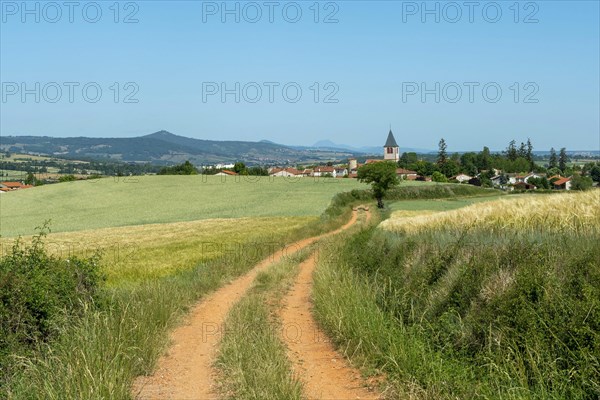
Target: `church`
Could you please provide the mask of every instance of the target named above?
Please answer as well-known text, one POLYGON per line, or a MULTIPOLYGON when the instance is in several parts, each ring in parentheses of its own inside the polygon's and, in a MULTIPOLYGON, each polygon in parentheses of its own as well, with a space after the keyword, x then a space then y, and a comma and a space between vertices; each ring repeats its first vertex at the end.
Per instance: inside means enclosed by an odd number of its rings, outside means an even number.
POLYGON ((384 160, 386 160, 398 162, 400 157, 399 151, 399 147, 395 139, 391 129, 390 130, 387 139, 384 145, 384 160))
MULTIPOLYGON (((390 128, 385 144, 383 146, 383 159, 366 159, 365 164, 374 163, 384 161, 389 161, 398 162, 400 158, 400 154, 399 147, 390 128)), ((413 180, 417 178, 417 172, 398 168, 397 171, 398 176, 404 179, 413 180)), ((358 164, 356 159, 349 159, 349 177, 356 177, 357 170, 360 164, 358 164)))

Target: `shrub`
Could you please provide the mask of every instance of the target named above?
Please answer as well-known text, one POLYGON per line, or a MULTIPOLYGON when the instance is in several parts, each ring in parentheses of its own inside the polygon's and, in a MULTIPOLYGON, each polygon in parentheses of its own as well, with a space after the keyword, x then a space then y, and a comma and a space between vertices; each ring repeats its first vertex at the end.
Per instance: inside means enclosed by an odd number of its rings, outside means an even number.
POLYGON ((64 175, 59 177, 59 182, 71 182, 76 180, 75 176, 71 174, 67 174, 69 175, 64 175))
POLYGON ((63 260, 49 256, 45 251, 42 240, 45 234, 43 230, 33 241, 31 245, 24 248, 18 240, 13 247, 11 253, 0 259, 0 366, 0 383, 10 375, 15 356, 29 355, 39 344, 46 342, 55 336, 61 325, 66 323, 69 318, 79 315, 87 304, 98 300, 98 288, 102 278, 98 265, 99 257, 96 255, 88 259, 74 258, 63 260))
POLYGON ((577 190, 581 191, 590 189, 592 187, 593 183, 592 178, 578 175, 574 175, 571 181, 572 185, 571 189, 573 190, 577 190))
POLYGON ((432 181, 436 182, 440 182, 444 183, 448 182, 448 178, 446 178, 446 176, 441 173, 437 171, 435 171, 432 175, 432 181))

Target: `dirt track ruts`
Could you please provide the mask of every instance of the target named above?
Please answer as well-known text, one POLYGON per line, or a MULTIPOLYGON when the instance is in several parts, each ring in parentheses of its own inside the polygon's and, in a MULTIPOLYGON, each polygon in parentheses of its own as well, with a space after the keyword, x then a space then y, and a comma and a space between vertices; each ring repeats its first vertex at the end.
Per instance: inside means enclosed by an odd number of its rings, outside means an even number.
POLYGON ((324 237, 335 234, 353 225, 358 218, 355 210, 349 222, 342 227, 332 232, 298 241, 275 253, 259 263, 249 272, 205 297, 191 310, 184 323, 171 333, 171 344, 167 352, 159 360, 154 374, 150 376, 140 376, 134 382, 132 389, 132 397, 139 399, 204 399, 216 399, 215 374, 213 367, 220 339, 220 329, 224 324, 227 314, 235 303, 239 301, 251 285, 257 274, 286 255, 304 248, 324 237))
MULTIPOLYGON (((280 313, 280 317, 283 325, 286 329, 282 332, 282 337, 288 348, 288 356, 292 362, 296 376, 302 381, 306 396, 310 399, 378 399, 380 395, 364 387, 364 380, 358 371, 350 366, 345 358, 337 352, 328 339, 326 334, 322 332, 313 317, 311 295, 313 283, 313 275, 317 261, 315 252, 309 258, 300 265, 300 270, 293 287, 284 300, 284 305, 280 313)), ((370 216, 367 212, 366 218, 368 223, 370 216)))

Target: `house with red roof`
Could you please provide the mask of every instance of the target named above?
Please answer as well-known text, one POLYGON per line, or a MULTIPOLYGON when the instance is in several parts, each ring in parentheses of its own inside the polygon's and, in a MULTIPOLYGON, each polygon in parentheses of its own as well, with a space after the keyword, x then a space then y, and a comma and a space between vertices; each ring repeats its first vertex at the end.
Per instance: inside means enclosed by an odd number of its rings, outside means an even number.
POLYGON ((270 171, 269 175, 271 176, 282 177, 304 177, 304 173, 294 168, 289 167, 291 168, 274 168, 270 171))
POLYGON ((400 178, 404 180, 416 180, 418 175, 419 174, 415 171, 410 170, 402 168, 397 168, 396 171, 396 175, 400 178))
POLYGON ((555 175, 557 176, 554 176, 549 179, 552 185, 552 188, 558 190, 571 190, 571 177, 562 177, 559 175, 555 175))
POLYGON ((237 176, 238 174, 236 172, 227 170, 221 170, 221 171, 215 174, 215 176, 237 176))
POLYGON ((336 171, 335 173, 335 168, 332 166, 318 166, 313 169, 313 176, 316 177, 330 176, 335 177, 336 171))
POLYGON ((20 182, 12 181, 5 181, 7 182, 2 182, 0 183, 0 187, 6 188, 10 190, 17 190, 23 188, 24 185, 20 182))

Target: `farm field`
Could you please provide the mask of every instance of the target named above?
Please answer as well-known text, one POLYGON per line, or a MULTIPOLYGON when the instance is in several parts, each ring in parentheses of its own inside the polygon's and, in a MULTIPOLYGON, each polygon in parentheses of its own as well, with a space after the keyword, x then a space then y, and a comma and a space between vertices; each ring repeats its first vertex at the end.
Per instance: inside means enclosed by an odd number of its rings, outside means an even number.
POLYGON ((340 348, 372 374, 388 376, 387 389, 395 398, 436 399, 475 398, 538 399, 597 398, 600 394, 600 234, 600 191, 528 196, 514 195, 453 210, 406 217, 401 211, 374 227, 355 234, 331 244, 315 275, 314 301, 317 318, 340 348))
MULTIPOLYGON (((326 183, 274 181, 242 185, 236 182, 221 183, 220 178, 214 176, 212 190, 196 190, 197 202, 186 202, 180 197, 178 208, 192 208, 197 204, 208 205, 212 214, 224 213, 232 208, 216 202, 235 202, 236 195, 245 194, 241 207, 231 213, 240 218, 208 218, 191 221, 81 229, 95 224, 97 214, 79 213, 77 202, 71 203, 72 212, 63 211, 64 218, 80 217, 71 227, 80 231, 52 233, 43 239, 49 253, 59 255, 60 260, 48 259, 29 244, 31 238, 23 237, 24 251, 10 252, 1 259, 0 278, 12 276, 15 261, 24 258, 36 266, 34 271, 41 271, 48 262, 55 266, 44 273, 35 272, 41 281, 32 286, 53 284, 54 279, 62 279, 55 270, 66 268, 77 271, 76 278, 93 288, 99 272, 108 275, 108 281, 97 288, 101 301, 95 306, 80 303, 88 309, 76 318, 71 316, 52 321, 53 329, 48 340, 52 352, 47 358, 43 353, 29 358, 25 367, 12 363, 0 373, 0 394, 15 393, 16 398, 30 398, 42 392, 51 397, 75 399, 85 397, 128 398, 132 378, 150 370, 166 344, 169 330, 178 323, 184 312, 201 298, 246 272, 256 263, 277 250, 286 249, 283 245, 305 237, 325 232, 343 223, 351 209, 331 200, 339 189, 360 187, 355 181, 326 183), (243 216, 245 212, 256 215, 261 206, 276 203, 268 197, 274 195, 293 200, 292 204, 309 203, 310 207, 300 210, 305 216, 285 216, 299 212, 282 205, 267 212, 273 214, 278 212, 284 216, 243 216), (97 248, 104 250, 105 256, 98 265, 93 259, 85 264, 71 256, 88 256, 97 248), (261 204, 253 207, 242 207, 250 197, 261 204), (90 373, 80 377, 77 366, 82 366, 90 373), (330 203, 334 203, 333 210, 323 213, 330 203), (300 188, 290 194, 293 184, 300 188), (9 382, 10 386, 4 389, 1 384, 9 382), (17 375, 6 381, 11 374, 17 375)), ((73 195, 91 198, 100 183, 76 182, 76 184, 61 184, 33 189, 51 189, 49 212, 61 201, 69 202, 68 197, 57 191, 62 186, 73 195)), ((130 210, 128 200, 153 207, 151 198, 140 202, 122 189, 116 191, 114 181, 107 185, 118 197, 109 204, 130 210)), ((20 341, 17 333, 12 335, 0 359, 0 364, 10 360, 9 354, 27 354, 32 351, 20 341)), ((138 182, 142 193, 167 194, 143 187, 173 179, 148 177, 138 182)), ((10 303, 27 301, 28 296, 37 296, 38 292, 25 287, 12 292, 17 298, 10 303)), ((56 317, 64 312, 42 299, 36 306, 56 317)), ((173 207, 159 208, 164 219, 172 218, 173 207)), ((8 248, 15 237, 3 238, 4 249, 8 248)), ((2 199, 2 220, 4 229, 6 203, 2 199)), ((1 280, 10 286, 22 281, 1 280)), ((124 222, 113 218, 103 224, 124 222)), ((179 179, 179 186, 189 180, 179 179)), ((23 191, 9 194, 28 194, 23 191)))
MULTIPOLYGON (((46 236, 44 241, 48 254, 65 259, 73 257, 90 257, 99 251, 101 257, 100 262, 109 286, 146 281, 159 278, 187 269, 192 268, 200 263, 216 259, 227 253, 233 254, 240 258, 251 258, 258 260, 283 245, 285 237, 312 222, 316 221, 317 217, 272 217, 268 218, 248 218, 214 219, 173 223, 106 228, 73 232, 53 233, 46 236)), ((16 238, 0 238, 0 256, 11 251, 16 238)), ((29 243, 31 237, 22 237, 25 244, 29 243)))
POLYGON ((235 178, 197 175, 193 176, 151 176, 111 178, 47 185, 26 190, 6 193, 0 198, 1 216, 0 236, 5 237, 34 234, 36 228, 49 218, 52 232, 76 231, 111 227, 199 220, 219 218, 299 216, 319 216, 328 205, 335 193, 368 187, 352 179, 295 179, 259 177, 235 178))
POLYGON ((464 197, 458 197, 442 199, 412 200, 408 200, 398 201, 390 203, 389 207, 392 213, 391 215, 391 219, 414 215, 420 215, 457 209, 473 204, 481 202, 489 202, 500 198, 504 196, 503 194, 496 194, 492 195, 464 197))
MULTIPOLYGON (((494 201, 479 203, 480 198, 463 201, 470 207, 462 208, 449 208, 450 211, 406 218, 403 214, 393 215, 381 224, 382 228, 390 231, 407 232, 423 232, 442 231, 452 227, 456 229, 464 228, 511 229, 521 232, 532 230, 541 230, 559 232, 564 231, 581 233, 586 232, 595 232, 600 222, 600 191, 595 191, 580 193, 565 193, 549 195, 510 196, 494 201)), ((434 204, 442 202, 437 200, 434 204)))

